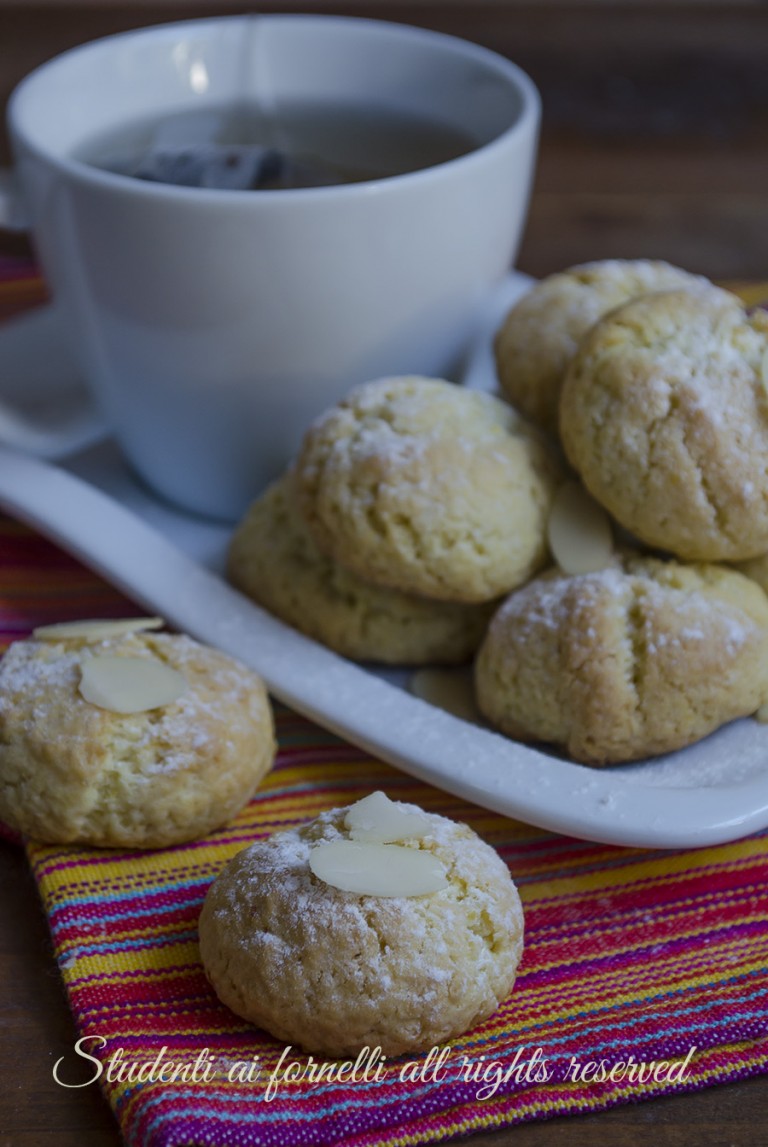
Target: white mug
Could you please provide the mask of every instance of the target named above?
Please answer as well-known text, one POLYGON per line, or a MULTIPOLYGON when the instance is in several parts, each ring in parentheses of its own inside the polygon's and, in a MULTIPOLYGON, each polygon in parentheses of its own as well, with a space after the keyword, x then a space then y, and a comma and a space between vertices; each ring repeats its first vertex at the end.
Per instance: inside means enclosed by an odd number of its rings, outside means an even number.
MULTIPOLYGON (((169 500, 205 515, 235 520, 264 485, 286 465, 311 419, 356 384, 379 376, 406 373, 445 375, 455 365, 487 296, 509 268, 520 240, 533 170, 539 115, 539 98, 529 78, 507 59, 472 44, 429 31, 354 18, 269 15, 182 22, 120 34, 68 51, 34 71, 16 88, 9 105, 9 125, 23 212, 100 418, 145 480, 169 500), (89 140, 133 121, 243 100, 276 104, 297 99, 392 105, 457 126, 478 142, 475 148, 459 158, 408 174, 340 186, 255 192, 169 186, 105 172, 74 157, 89 140)), ((71 426, 39 431, 40 452, 66 451, 71 426)), ((1 434, 12 442, 14 422, 8 416, 1 434)))

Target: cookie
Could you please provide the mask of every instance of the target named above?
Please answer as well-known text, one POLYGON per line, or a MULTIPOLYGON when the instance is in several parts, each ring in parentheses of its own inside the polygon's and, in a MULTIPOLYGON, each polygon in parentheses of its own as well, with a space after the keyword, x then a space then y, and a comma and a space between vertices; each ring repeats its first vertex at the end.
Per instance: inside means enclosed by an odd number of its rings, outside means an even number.
POLYGON ((688 560, 743 560, 768 551, 768 472, 763 462, 768 450, 768 397, 763 366, 768 344, 768 312, 759 310, 749 313, 733 294, 711 287, 697 291, 661 293, 637 299, 604 318, 586 336, 569 369, 561 397, 560 426, 564 450, 593 496, 630 532, 645 543, 688 560))
POLYGON ((735 568, 745 575, 753 580, 760 586, 762 590, 768 594, 768 553, 763 555, 735 564, 735 568))
POLYGON ((460 663, 472 659, 496 604, 474 605, 435 601, 368 584, 321 553, 293 504, 290 479, 285 477, 272 485, 251 507, 232 539, 227 560, 230 580, 247 595, 282 620, 348 658, 390 664, 416 665, 460 663))
POLYGON ((283 1041, 326 1056, 356 1055, 363 1047, 379 1048, 388 1056, 428 1049, 460 1034, 492 1013, 511 990, 523 947, 523 914, 518 894, 502 859, 467 826, 398 802, 389 802, 399 816, 424 821, 423 835, 377 846, 395 851, 397 862, 415 868, 419 858, 442 875, 440 890, 421 895, 379 894, 341 890, 315 875, 320 848, 341 842, 344 854, 356 835, 349 816, 357 806, 325 812, 309 823, 274 835, 240 852, 217 877, 207 894, 199 924, 201 956, 206 973, 221 1001, 239 1015, 283 1041))
MULTIPOLYGON (((0 662, 0 818, 24 834, 43 841, 127 848, 161 848, 201 836, 231 819, 249 799, 272 764, 275 748, 271 711, 262 680, 238 662, 185 636, 137 632, 90 640, 78 637, 15 641, 0 662), (178 683, 164 704, 141 711, 117 712, 103 705, 123 706, 126 672, 132 671, 134 693, 156 678, 178 683)), ((164 700, 158 692, 137 704, 164 700)))
POLYGON ((626 555, 602 572, 569 577, 550 571, 511 596, 494 617, 476 663, 476 689, 480 709, 495 726, 515 739, 548 742, 565 747, 573 759, 592 766, 639 759, 675 750, 699 740, 728 721, 753 713, 768 699, 768 599, 758 586, 737 572, 712 565, 686 565, 626 555))
POLYGON ((318 420, 306 435, 296 468, 297 504, 320 550, 365 581, 439 600, 479 603, 493 600, 528 579, 546 560, 545 526, 556 479, 556 466, 543 445, 506 404, 486 394, 468 391, 441 380, 407 377, 376 381, 362 386, 318 420))
POLYGON ((581 339, 592 325, 606 313, 640 295, 656 291, 690 287, 707 281, 664 262, 654 261, 605 260, 580 265, 550 276, 538 283, 513 307, 497 334, 494 345, 497 373, 501 389, 512 404, 532 421, 553 433, 557 431, 559 397, 565 373, 581 339))

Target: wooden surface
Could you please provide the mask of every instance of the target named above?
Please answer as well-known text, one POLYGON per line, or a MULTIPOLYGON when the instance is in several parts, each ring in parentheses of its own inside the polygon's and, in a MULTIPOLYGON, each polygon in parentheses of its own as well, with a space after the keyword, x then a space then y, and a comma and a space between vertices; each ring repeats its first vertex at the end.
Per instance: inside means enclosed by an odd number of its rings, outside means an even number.
MULTIPOLYGON (((330 5, 309 1, 270 6, 270 10, 334 11, 397 19, 466 36, 512 56, 530 72, 542 91, 545 115, 539 168, 527 233, 517 265, 537 276, 581 260, 611 256, 664 258, 715 277, 768 277, 768 6, 756 0, 668 0, 664 2, 519 0, 360 0, 330 5)), ((20 850, 0 845, 0 1021, 0 1147, 118 1147, 117 1128, 96 1087, 70 1092, 55 1085, 50 1072, 54 1061, 71 1050, 75 1037, 34 887, 20 850)), ((527 1125, 470 1140, 477 1147, 605 1144, 610 1147, 752 1147, 768 1141, 768 1077, 603 1113, 527 1125)), ((171 0, 79 0, 0 0, 0 100, 29 68, 72 44, 117 30, 172 18, 249 10, 253 5, 171 0)), ((19 242, 0 237, 7 248, 19 242)))

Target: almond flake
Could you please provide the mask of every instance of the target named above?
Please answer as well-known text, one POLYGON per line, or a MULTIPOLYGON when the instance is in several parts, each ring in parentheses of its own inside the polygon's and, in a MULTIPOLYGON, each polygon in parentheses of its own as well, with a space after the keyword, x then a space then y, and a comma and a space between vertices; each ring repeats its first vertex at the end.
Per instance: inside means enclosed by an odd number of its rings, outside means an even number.
POLYGON ((81 667, 80 695, 88 702, 103 709, 122 714, 135 713, 159 708, 175 701, 186 691, 187 683, 183 674, 160 661, 144 658, 105 656, 93 656, 84 661, 81 667))
POLYGON ((569 575, 579 575, 598 571, 608 567, 613 551, 613 541, 610 520, 606 512, 578 482, 566 482, 557 490, 548 521, 548 541, 555 560, 563 572, 569 575))
POLYGON ((137 632, 162 628, 165 621, 158 617, 142 617, 127 619, 106 619, 82 620, 57 623, 38 627, 33 630, 33 638, 52 641, 78 639, 88 642, 97 642, 103 639, 137 632))
POLYGON ((430 831, 430 822, 424 814, 405 810, 399 802, 392 802, 383 791, 375 791, 354 804, 347 810, 344 823, 353 840, 386 843, 422 838, 430 831))
POLYGON ((311 850, 309 866, 314 875, 323 882, 340 890, 365 895, 388 897, 416 897, 437 892, 447 887, 444 867, 431 852, 392 844, 339 840, 318 845, 311 850))

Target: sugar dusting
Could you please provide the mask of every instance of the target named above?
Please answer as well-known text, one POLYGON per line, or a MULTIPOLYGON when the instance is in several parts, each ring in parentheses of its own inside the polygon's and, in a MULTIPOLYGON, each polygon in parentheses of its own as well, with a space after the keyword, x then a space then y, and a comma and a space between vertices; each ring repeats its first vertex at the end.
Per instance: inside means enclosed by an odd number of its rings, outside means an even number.
POLYGON ((765 779, 768 775, 768 729, 753 718, 746 718, 723 727, 696 744, 655 759, 617 767, 617 781, 645 787, 699 789, 714 788, 729 788, 765 779))
POLYGON ((0 663, 0 717, 13 716, 27 735, 35 731, 54 705, 69 708, 80 705, 83 710, 83 738, 93 736, 110 742, 119 758, 140 759, 140 775, 150 776, 189 768, 202 753, 215 749, 227 732, 221 716, 242 702, 251 672, 235 661, 218 654, 203 675, 201 659, 209 653, 189 637, 163 634, 134 633, 87 643, 18 641, 12 644, 0 663), (187 681, 187 688, 174 702, 147 712, 120 714, 93 707, 78 694, 82 664, 88 659, 107 655, 121 655, 163 662, 182 672, 187 681))
MULTIPOLYGON (((467 466, 471 457, 482 454, 503 467, 510 466, 510 459, 503 447, 510 437, 523 431, 511 407, 488 394, 465 390, 439 379, 406 376, 365 384, 353 391, 346 405, 332 409, 315 421, 316 430, 339 422, 345 429, 332 443, 325 464, 329 471, 347 469, 351 457, 356 465, 374 459, 386 463, 403 483, 407 470, 409 486, 426 491, 434 484, 429 473, 429 456, 448 442, 454 454, 467 456, 467 466)), ((459 485, 470 480, 465 465, 456 465, 451 474, 451 481, 459 485)), ((316 470, 312 464, 307 464, 307 472, 316 470)))
POLYGON ((506 866, 492 848, 463 826, 409 804, 398 803, 402 811, 420 815, 430 821, 426 836, 401 843, 401 847, 431 852, 445 868, 449 886, 431 895, 388 897, 341 892, 314 877, 309 866, 310 853, 318 844, 351 839, 344 821, 346 808, 323 812, 310 824, 278 833, 242 852, 236 860, 237 878, 227 888, 228 909, 238 915, 244 908, 252 921, 251 898, 291 905, 291 920, 283 923, 280 914, 273 915, 268 928, 248 926, 240 941, 257 949, 268 935, 270 944, 283 947, 282 927, 294 935, 298 919, 301 944, 318 950, 327 945, 333 932, 343 928, 351 934, 377 932, 383 937, 368 958, 381 990, 396 980, 398 992, 412 997, 413 1006, 421 1006, 425 990, 452 977, 457 937, 466 936, 466 944, 472 942, 473 974, 480 980, 492 974, 496 963, 493 937, 506 936, 505 944, 522 932, 522 914, 506 866), (475 931, 473 921, 490 921, 490 934, 475 931))

